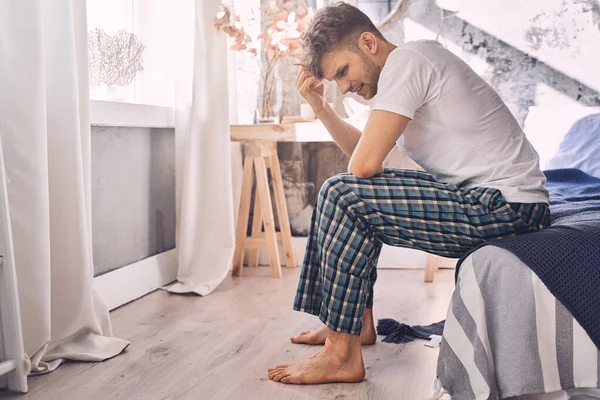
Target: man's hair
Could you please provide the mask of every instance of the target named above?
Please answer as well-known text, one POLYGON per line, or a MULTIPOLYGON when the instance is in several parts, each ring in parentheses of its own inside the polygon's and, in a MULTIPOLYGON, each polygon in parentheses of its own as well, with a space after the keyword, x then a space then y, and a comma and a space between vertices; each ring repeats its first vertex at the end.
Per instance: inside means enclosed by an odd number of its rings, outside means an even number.
POLYGON ((342 2, 338 2, 318 10, 315 14, 308 28, 302 36, 302 65, 318 78, 322 79, 321 61, 323 56, 328 53, 344 47, 358 51, 357 38, 364 32, 370 32, 380 39, 386 40, 366 14, 352 5, 342 2))

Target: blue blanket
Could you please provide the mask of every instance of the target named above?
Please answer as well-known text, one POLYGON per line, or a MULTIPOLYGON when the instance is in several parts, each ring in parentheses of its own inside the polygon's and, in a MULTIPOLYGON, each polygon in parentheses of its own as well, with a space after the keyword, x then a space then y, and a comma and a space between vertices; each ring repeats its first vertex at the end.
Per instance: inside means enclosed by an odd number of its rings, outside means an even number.
MULTIPOLYGON (((493 245, 510 251, 532 269, 549 290, 571 313, 588 334, 597 347, 600 348, 600 179, 590 176, 577 169, 558 169, 546 171, 547 181, 546 186, 550 193, 551 226, 538 232, 487 242, 480 246, 493 245)), ((461 263, 467 255, 459 260, 457 267, 457 273, 461 263)))

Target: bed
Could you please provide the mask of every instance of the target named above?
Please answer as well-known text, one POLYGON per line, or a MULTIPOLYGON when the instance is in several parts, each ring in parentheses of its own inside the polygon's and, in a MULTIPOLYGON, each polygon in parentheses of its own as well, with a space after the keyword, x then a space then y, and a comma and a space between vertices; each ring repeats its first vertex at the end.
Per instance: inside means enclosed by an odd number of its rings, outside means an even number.
MULTIPOLYGON (((457 400, 478 399, 600 399, 600 353, 597 346, 598 337, 590 327, 600 320, 600 307, 595 317, 586 319, 558 289, 556 283, 546 286, 549 281, 543 271, 544 265, 532 269, 532 264, 540 264, 493 244, 478 249, 463 260, 457 274, 457 283, 448 312, 442 340, 432 398, 443 398, 443 394, 457 400)), ((552 127, 535 130, 525 124, 525 130, 539 153, 543 168, 564 169, 574 176, 589 177, 590 187, 600 193, 600 114, 592 114, 597 110, 589 110, 589 115, 582 117, 565 133, 551 132, 552 127)), ((600 250, 600 241, 595 238, 580 246, 568 246, 570 238, 557 245, 554 254, 564 245, 569 257, 587 256, 587 268, 600 269, 600 257, 588 256, 600 250)), ((564 202, 556 201, 569 190, 555 185, 551 191, 551 208, 570 206, 568 195, 564 202)), ((587 289, 594 288, 593 298, 600 290, 597 274, 593 274, 583 282, 587 289)), ((600 228, 600 208, 588 208, 586 218, 600 228)), ((547 115, 543 116, 536 110, 541 121, 553 121, 547 115)), ((576 277, 570 265, 565 271, 576 277)), ((586 206, 594 202, 584 201, 579 204, 586 206)))

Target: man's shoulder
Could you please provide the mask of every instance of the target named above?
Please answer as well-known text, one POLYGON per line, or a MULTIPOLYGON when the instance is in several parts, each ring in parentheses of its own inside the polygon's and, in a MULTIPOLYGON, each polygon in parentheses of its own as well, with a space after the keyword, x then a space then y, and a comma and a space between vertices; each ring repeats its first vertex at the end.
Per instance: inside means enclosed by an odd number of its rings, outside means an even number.
POLYGON ((418 40, 404 43, 397 48, 395 59, 400 60, 404 60, 408 58, 419 58, 427 61, 433 65, 435 65, 448 62, 453 55, 442 44, 435 40, 418 40))
POLYGON ((407 42, 400 46, 399 45, 400 49, 404 49, 411 50, 421 53, 432 52, 446 52, 447 50, 439 41, 433 40, 424 39, 420 40, 411 41, 407 42))

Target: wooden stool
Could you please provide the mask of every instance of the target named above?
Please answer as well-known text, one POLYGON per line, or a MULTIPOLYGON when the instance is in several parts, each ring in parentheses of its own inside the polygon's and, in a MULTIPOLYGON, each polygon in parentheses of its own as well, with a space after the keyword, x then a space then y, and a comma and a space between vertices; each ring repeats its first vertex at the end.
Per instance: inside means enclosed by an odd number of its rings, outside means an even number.
POLYGON ((429 253, 427 255, 425 270, 424 281, 427 282, 433 282, 435 273, 439 270, 441 259, 440 257, 429 253))
POLYGON ((278 246, 278 241, 282 242, 285 256, 285 260, 287 268, 295 268, 296 264, 291 241, 291 231, 283 187, 282 177, 277 152, 277 142, 269 142, 253 141, 244 143, 245 155, 241 196, 236 236, 236 246, 234 254, 232 276, 241 276, 244 262, 244 250, 249 248, 248 267, 257 267, 261 249, 267 249, 272 277, 281 278, 282 274, 278 246), (269 183, 267 169, 271 169, 271 179, 275 200, 275 204, 281 232, 275 232, 273 205, 269 183), (247 236, 250 209, 254 177, 256 177, 256 195, 254 201, 253 221, 250 236, 247 236))

